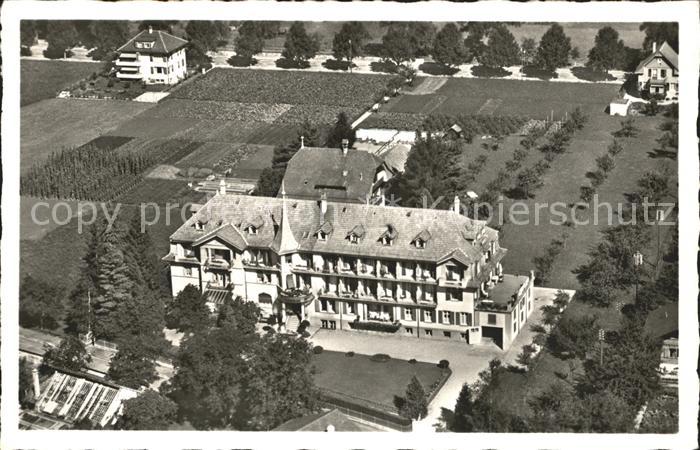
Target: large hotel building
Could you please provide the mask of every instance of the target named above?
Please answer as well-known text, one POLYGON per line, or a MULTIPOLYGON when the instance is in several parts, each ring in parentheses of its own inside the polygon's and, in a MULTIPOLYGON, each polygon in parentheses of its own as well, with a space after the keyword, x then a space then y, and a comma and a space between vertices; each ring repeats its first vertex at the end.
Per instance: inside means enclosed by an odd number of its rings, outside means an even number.
POLYGON ((503 349, 508 348, 533 311, 533 276, 504 275, 501 261, 507 250, 499 246, 498 231, 460 214, 458 197, 452 210, 419 209, 327 201, 325 196, 315 200, 289 198, 283 190, 278 198, 229 194, 223 184, 218 193, 199 209, 170 237, 170 252, 164 259, 170 263, 173 296, 189 284, 199 287, 213 306, 230 294, 257 303, 265 316, 276 316, 280 328, 292 332, 306 319, 312 325, 334 330, 363 330, 403 334, 407 337, 461 340, 473 345, 488 337, 503 349))

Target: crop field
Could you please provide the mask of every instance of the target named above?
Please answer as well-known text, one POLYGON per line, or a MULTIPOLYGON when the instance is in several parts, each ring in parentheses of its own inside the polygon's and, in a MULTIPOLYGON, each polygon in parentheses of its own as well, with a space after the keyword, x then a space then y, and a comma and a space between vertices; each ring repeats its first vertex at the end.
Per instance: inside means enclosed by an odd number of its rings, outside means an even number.
POLYGON ((196 100, 227 101, 231 102, 302 105, 329 105, 341 108, 345 106, 368 107, 382 94, 391 76, 308 72, 255 71, 232 69, 214 69, 204 76, 184 86, 173 93, 172 97, 196 100))
POLYGON ((253 149, 252 151, 248 152, 248 156, 234 165, 231 171, 231 176, 247 179, 257 179, 264 168, 268 167, 273 156, 274 146, 270 145, 238 144, 253 149))
POLYGON ((46 61, 22 59, 20 63, 20 105, 25 106, 46 99, 55 98, 61 90, 101 69, 101 63, 65 61, 46 61))
MULTIPOLYGON (((64 99, 48 99, 20 108, 20 161, 21 171, 25 172, 29 167, 41 162, 53 152, 68 147, 80 146, 114 129, 123 122, 151 107, 153 105, 135 102, 64 99)), ((118 136, 134 136, 130 134, 112 133, 118 136)))
POLYGON ((243 103, 223 101, 209 101, 174 99, 165 99, 158 107, 141 116, 145 118, 173 118, 212 119, 224 121, 234 121, 263 122, 270 123, 291 109, 292 105, 285 104, 243 103))
POLYGON ((143 203, 152 203, 164 204, 169 201, 178 199, 189 190, 186 180, 173 180, 163 179, 145 178, 130 190, 116 199, 115 202, 130 205, 139 205, 143 203))
POLYGON ((403 95, 390 102, 384 110, 391 113, 409 113, 420 114, 426 111, 453 115, 463 114, 518 115, 542 120, 553 112, 555 118, 563 117, 565 113, 573 109, 574 105, 579 106, 587 113, 601 113, 620 88, 615 85, 604 84, 560 83, 532 80, 522 81, 491 79, 477 79, 455 78, 449 80, 433 94, 425 95, 403 95))

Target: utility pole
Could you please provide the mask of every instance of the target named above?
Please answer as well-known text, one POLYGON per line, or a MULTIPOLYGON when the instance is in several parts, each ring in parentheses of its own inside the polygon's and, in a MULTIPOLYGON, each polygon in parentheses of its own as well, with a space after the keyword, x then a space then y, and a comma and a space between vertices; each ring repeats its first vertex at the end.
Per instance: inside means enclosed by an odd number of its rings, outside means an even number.
POLYGON ((643 256, 641 252, 637 251, 636 251, 633 256, 633 262, 635 277, 635 304, 637 303, 638 299, 638 267, 642 265, 643 263, 643 256))
POLYGON ((353 57, 352 44, 352 40, 350 39, 348 39, 349 47, 349 70, 352 75, 352 61, 353 57))

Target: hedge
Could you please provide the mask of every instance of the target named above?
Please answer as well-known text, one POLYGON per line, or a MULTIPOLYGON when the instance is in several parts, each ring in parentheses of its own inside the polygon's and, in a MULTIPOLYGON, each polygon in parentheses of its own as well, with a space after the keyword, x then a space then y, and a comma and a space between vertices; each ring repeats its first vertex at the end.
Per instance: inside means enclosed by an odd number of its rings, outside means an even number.
POLYGON ((350 322, 350 326, 352 329, 361 330, 382 332, 393 333, 397 332, 400 328, 400 323, 371 322, 355 321, 354 322, 350 322))

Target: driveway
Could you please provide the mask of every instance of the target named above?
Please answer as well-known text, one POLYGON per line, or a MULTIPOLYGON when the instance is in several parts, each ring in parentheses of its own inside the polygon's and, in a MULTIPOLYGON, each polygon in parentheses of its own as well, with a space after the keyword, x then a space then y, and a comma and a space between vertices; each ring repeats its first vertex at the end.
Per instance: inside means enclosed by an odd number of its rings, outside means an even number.
MULTIPOLYGON (((497 357, 507 364, 516 364, 517 355, 521 352, 522 346, 531 343, 534 336, 528 325, 539 323, 542 315, 540 308, 545 305, 551 304, 558 290, 549 288, 535 288, 533 292, 535 309, 529 319, 528 324, 518 335, 508 350, 504 352, 494 344, 472 345, 455 341, 428 340, 401 336, 359 333, 355 331, 326 330, 320 329, 314 333, 310 339, 313 345, 319 345, 329 350, 345 352, 352 351, 362 354, 386 353, 395 358, 407 360, 413 358, 420 361, 436 363, 445 358, 450 362, 452 374, 430 404, 427 417, 415 424, 414 429, 428 430, 439 423, 442 408, 453 409, 460 391, 464 383, 472 384, 477 381, 479 372, 487 368, 489 361, 497 357)), ((566 290, 572 297, 575 291, 566 290)))

